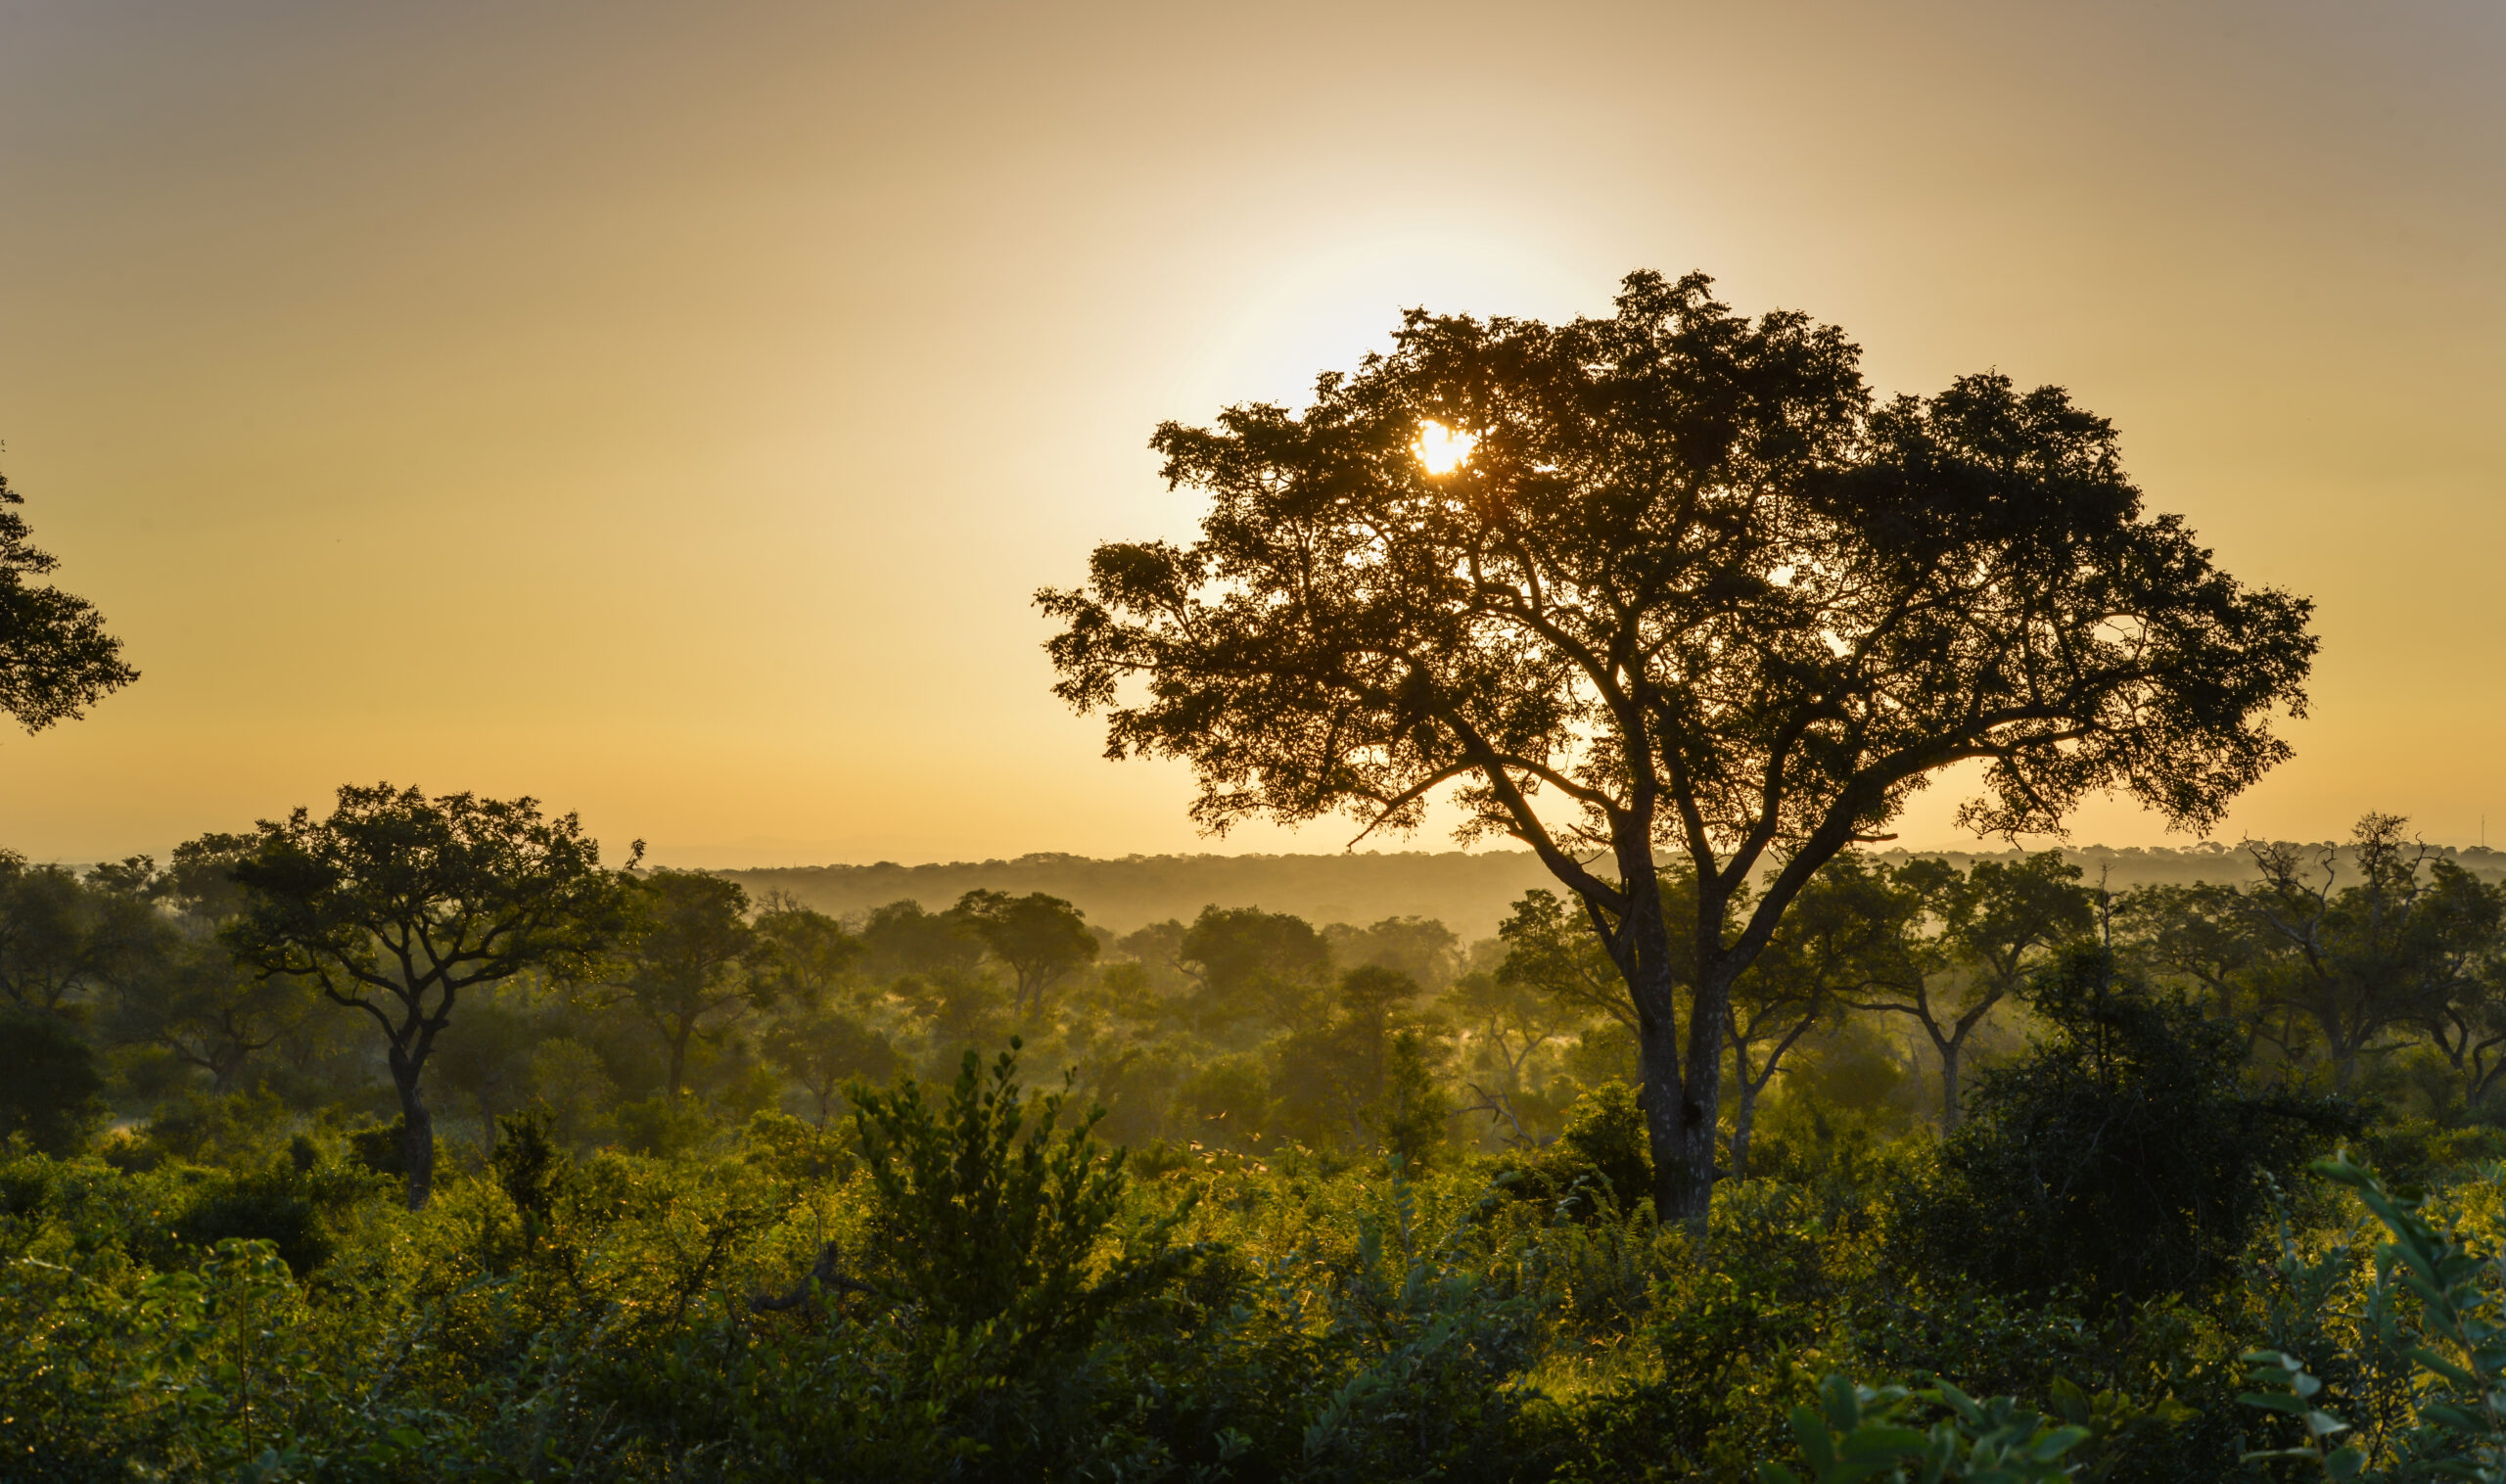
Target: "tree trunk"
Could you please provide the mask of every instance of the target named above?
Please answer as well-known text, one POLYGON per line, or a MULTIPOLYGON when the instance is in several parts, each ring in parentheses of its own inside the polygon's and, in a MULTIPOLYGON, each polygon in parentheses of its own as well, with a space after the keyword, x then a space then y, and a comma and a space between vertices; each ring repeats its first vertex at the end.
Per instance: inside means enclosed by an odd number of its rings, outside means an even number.
POLYGON ((1737 1182, 1748 1180, 1748 1158, 1754 1119, 1754 1109, 1762 1085, 1754 1082, 1743 1070, 1736 1079, 1737 1105, 1734 1131, 1731 1138, 1729 1167, 1730 1177, 1737 1182))
POLYGON ((1683 1223, 1701 1234, 1709 1212, 1717 1149, 1717 1101, 1721 1056, 1720 1034, 1721 997, 1700 992, 1693 1011, 1687 1054, 1683 1057, 1667 964, 1653 970, 1662 982, 1639 1012, 1640 1056, 1644 1073, 1644 1104, 1652 1162, 1656 1218, 1664 1223, 1683 1223))
POLYGON ((685 1047, 689 1035, 689 1030, 683 1026, 671 1040, 668 1075, 668 1091, 670 1099, 674 1101, 681 1095, 685 1047))
POLYGON ((403 1125, 403 1158, 406 1171, 406 1206, 413 1211, 423 1211, 430 1201, 436 1151, 431 1117, 421 1095, 420 1083, 424 1058, 407 1056, 395 1045, 390 1055, 391 1068, 401 1110, 403 1125))
POLYGON ((1948 1132, 1957 1129, 1961 1118, 1960 1063, 1963 1047, 1955 1042, 1942 1042, 1937 1046, 1941 1060, 1940 1074, 1943 1101, 1943 1131, 1948 1132))

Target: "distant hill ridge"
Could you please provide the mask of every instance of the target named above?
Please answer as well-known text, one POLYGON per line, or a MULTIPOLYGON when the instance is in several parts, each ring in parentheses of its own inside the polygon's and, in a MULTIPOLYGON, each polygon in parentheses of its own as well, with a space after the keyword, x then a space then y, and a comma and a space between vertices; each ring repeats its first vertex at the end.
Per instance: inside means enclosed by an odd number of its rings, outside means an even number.
MULTIPOLYGON (((743 884, 754 898, 775 890, 836 916, 858 915, 903 898, 942 910, 971 889, 1047 893, 1074 902, 1092 923, 1120 933, 1171 917, 1188 921, 1207 904, 1289 912, 1314 922, 1365 924, 1403 914, 1439 918, 1467 941, 1491 935, 1524 890, 1555 884, 1529 851, 1280 855, 1164 855, 1102 858, 1041 853, 1011 859, 905 865, 892 862, 714 871, 743 884)), ((2252 880, 2252 862, 2239 850, 2214 846, 2112 849, 2089 845, 2064 851, 2093 884, 2102 876, 2116 892, 2155 882, 2252 880)), ((1981 858, 2015 859, 2021 851, 1889 851, 1874 853, 1895 864, 1918 857, 1948 859, 1962 867, 1981 858)), ((2474 849, 2442 853, 2485 877, 2506 876, 2506 852, 2474 849)))

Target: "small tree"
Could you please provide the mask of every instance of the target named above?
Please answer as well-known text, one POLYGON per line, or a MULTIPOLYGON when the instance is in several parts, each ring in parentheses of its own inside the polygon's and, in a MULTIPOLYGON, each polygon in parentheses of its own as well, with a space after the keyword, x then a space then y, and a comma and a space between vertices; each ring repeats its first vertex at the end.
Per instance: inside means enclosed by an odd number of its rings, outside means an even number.
POLYGON ((2068 1284, 2102 1297, 2133 1299, 2201 1289, 2233 1274, 2249 1240, 2268 1212, 2273 1180, 2295 1172, 2315 1140, 2357 1126, 2353 1113, 2336 1100, 2245 1089, 2240 1075, 2246 1047, 2235 1026, 2208 1018, 2189 1000, 2158 994, 2118 973, 2108 950, 2083 944, 2065 951, 2034 976, 2029 998, 2053 1032, 2026 1055, 1979 1077, 1971 1117, 1940 1145, 1936 1176, 1906 1193, 1894 1229, 1928 1271, 1963 1271, 2005 1291, 2039 1292, 2068 1284))
POLYGON ((108 1110, 101 1094, 105 1082, 95 1066, 93 1051, 70 1025, 59 1017, 0 1005, 0 1148, 11 1136, 22 1135, 39 1151, 59 1156, 71 1154, 108 1110))
POLYGON ((931 913, 915 901, 906 898, 871 910, 861 930, 864 968, 873 978, 886 983, 905 975, 929 976, 951 973, 971 973, 981 959, 985 946, 969 932, 966 920, 953 912, 931 913))
POLYGON ((1757 1104, 1795 1045, 1819 1024, 1835 1022, 1858 995, 1885 982, 1902 982, 1918 967, 1911 963, 1906 930, 1910 916, 1921 910, 1892 882, 1885 867, 1855 852, 1838 856, 1813 877, 1766 951, 1735 986, 1728 1013, 1737 1096, 1730 1144, 1732 1177, 1746 1180, 1757 1104))
POLYGON ((833 1113, 847 1085, 858 1079, 874 1084, 885 1082, 904 1070, 904 1060, 887 1036, 855 1017, 831 1007, 803 1008, 772 1025, 764 1038, 763 1051, 773 1065, 802 1086, 815 1103, 816 1121, 822 1128, 833 1113))
POLYGON ((1070 902, 1039 892, 1016 898, 998 891, 976 890, 965 893, 954 909, 987 950, 1015 975, 1013 1013, 1042 1016, 1045 993, 1051 986, 1098 957, 1099 944, 1088 928, 1083 915, 1070 902))
POLYGON ((617 994, 661 1039, 667 1054, 667 1094, 673 1099, 682 1094, 688 1047, 700 1033, 713 1033, 755 1001, 757 993, 744 961, 756 949, 756 932, 746 920, 748 902, 744 889, 735 882, 704 873, 661 870, 637 882, 629 900, 635 916, 621 957, 626 972, 617 994))
POLYGON ((1493 1087, 1465 1084, 1478 1101, 1465 1111, 1482 1112, 1510 1126, 1510 1139, 1528 1144, 1532 1136, 1524 1122, 1525 1074, 1536 1052, 1570 1033, 1585 1018, 1572 1004, 1563 1004, 1519 978, 1508 978, 1497 972, 1476 971, 1462 975, 1442 1002, 1468 1035, 1476 1061, 1493 1071, 1493 1087))
POLYGON ((1291 1132, 1320 1142, 1338 1142, 1341 1136, 1360 1146, 1372 1145, 1416 1161, 1442 1140, 1454 1106, 1434 1084, 1427 1062, 1438 1026, 1415 1008, 1422 988, 1409 974, 1376 965, 1359 965, 1338 977, 1327 1017, 1292 1032, 1274 1046, 1279 1067, 1275 1084, 1291 1132))
POLYGON ((1854 1001, 1863 1008, 1906 1014, 1922 1028, 1938 1056, 1943 1128, 1956 1128, 1960 1120, 1963 1062, 1967 1047, 1993 1010, 2022 988, 2027 975, 2055 946, 2087 933, 2095 918, 2090 897, 2077 883, 2081 872, 2049 851, 2011 864, 1981 859, 1963 876, 1943 860, 1911 861, 1895 873, 1896 885, 1910 894, 1895 920, 1908 932, 1926 914, 1940 925, 1936 940, 1894 955, 1895 973, 1876 978, 1871 992, 1854 1001))
POLYGON ((166 928, 132 876, 146 877, 151 865, 144 858, 94 872, 84 882, 63 865, 32 865, 14 853, 0 851, 0 999, 21 1010, 78 1018, 101 992, 148 964, 162 950, 166 928))
POLYGON ((1173 1274, 1189 1257, 1167 1247, 1181 1210, 1149 1228, 1109 1262, 1099 1263, 1096 1247, 1111 1231, 1124 1207, 1123 1151, 1101 1153, 1090 1140, 1099 1110, 1062 1131, 1063 1095, 1052 1093, 1029 1102, 1015 1080, 1017 1039, 986 1075, 977 1053, 967 1050, 945 1108, 932 1109, 909 1079, 889 1092, 855 1085, 856 1128, 871 1182, 879 1244, 897 1297, 919 1303, 932 1328, 963 1335, 988 1322, 1003 1326, 1001 1354, 1034 1361, 1083 1343, 1113 1305, 1173 1274))
POLYGON ((85 600, 49 585, 34 585, 28 580, 55 571, 58 559, 31 545, 29 525, 16 509, 23 499, 0 476, 0 708, 31 733, 61 721, 79 719, 85 707, 137 678, 139 673, 120 659, 120 641, 106 632, 101 615, 85 600))
POLYGON ((252 1060, 300 1025, 317 1000, 304 982, 283 975, 262 975, 237 962, 229 950, 212 936, 185 933, 119 981, 110 1032, 118 1043, 157 1046, 182 1064, 209 1075, 214 1093, 225 1094, 243 1086, 252 1060))
POLYGON ((385 1035, 388 1064, 400 1106, 408 1205, 422 1210, 431 1192, 436 1141, 421 1085, 429 1058, 463 991, 512 977, 534 965, 559 978, 584 973, 627 927, 625 883, 599 865, 597 843, 582 834, 577 815, 543 818, 534 800, 488 801, 464 793, 430 799, 418 789, 343 786, 334 812, 319 821, 300 807, 287 820, 261 822, 253 852, 233 867, 246 904, 223 937, 239 957, 263 973, 307 978, 337 1004, 364 1011, 385 1035))
POLYGON ((1183 933, 1178 950, 1182 968, 1197 985, 1191 999, 1195 1024, 1223 1025, 1258 1016, 1290 1025, 1316 1005, 1329 962, 1329 948, 1309 922, 1292 914, 1268 912, 1257 906, 1223 908, 1207 905, 1183 933))
POLYGON ((866 951, 860 939, 847 932, 837 920, 806 905, 786 893, 768 892, 753 921, 758 943, 751 973, 778 1002, 813 1007, 820 1006, 839 986, 851 981, 866 951))
POLYGON ((1063 700, 1109 716, 1107 754, 1180 757, 1200 782, 1192 816, 1214 831, 1254 815, 1295 822, 1346 811, 1370 830, 1415 828, 1439 795, 1462 808, 1466 835, 1508 835, 1536 852, 1617 964, 1636 1011, 1660 1214, 1701 1224, 1712 1186, 1728 997, 1815 871, 1843 848, 1880 836, 1914 791, 1945 767, 1982 763, 1982 791, 1961 817, 1985 833, 2047 832, 2089 790, 2127 790, 2178 825, 2203 826, 2289 749, 2269 731, 2274 707, 2298 708, 2313 650, 2304 600, 2235 582, 2175 518, 2145 516, 2109 425, 2050 387, 2024 394, 1996 374, 1964 378, 1938 396, 1873 403, 1842 332, 1785 311, 1750 322, 1712 299, 1706 278, 1627 277, 1614 315, 1558 325, 1408 313, 1389 352, 1318 380, 1311 407, 1234 406, 1208 429, 1167 424, 1154 437, 1169 482, 1211 496, 1196 541, 1100 545, 1082 587, 1041 592, 1063 700), (1656 884, 1667 848, 1698 882, 1692 918, 1667 922, 1656 884), (1724 928, 1733 900, 1771 863, 1749 912, 1724 928))
POLYGON ((181 1063, 209 1075, 214 1092, 225 1094, 242 1086, 250 1062, 303 1023, 320 997, 311 985, 293 977, 261 974, 238 961, 217 934, 242 907, 243 896, 231 877, 235 866, 252 848, 252 836, 212 834, 176 846, 170 867, 147 881, 144 894, 172 908, 168 914, 145 913, 144 948, 109 973, 115 992, 111 1035, 121 1043, 158 1046, 181 1063))
POLYGON ((1387 917, 1363 928, 1347 923, 1333 923, 1321 930, 1334 963, 1344 968, 1369 964, 1409 974, 1430 995, 1445 992, 1460 971, 1461 946, 1457 935, 1440 920, 1417 915, 1387 917))
POLYGON ((2213 1017, 2233 1020, 2252 1013, 2258 988, 2255 981, 2271 961, 2275 947, 2246 904, 2243 893, 2233 886, 2199 881, 2190 885, 2159 883, 2140 887, 2119 899, 2112 914, 2118 943, 2133 958, 2154 972, 2191 981, 2208 996, 2213 1017))
POLYGON ((2354 826, 2349 847, 2358 880, 2344 886, 2337 848, 2256 843, 2248 846, 2264 879, 2247 894, 2246 906, 2281 949, 2263 996, 2302 1015, 2319 1034, 2340 1090, 2351 1088, 2359 1065, 2390 1030, 2405 1024, 2444 1027, 2446 1003, 2476 975, 2468 972, 2473 955, 2497 938, 2500 904, 2484 885, 2461 870, 2428 871, 2434 851, 2408 838, 2404 817, 2369 812, 2354 826))

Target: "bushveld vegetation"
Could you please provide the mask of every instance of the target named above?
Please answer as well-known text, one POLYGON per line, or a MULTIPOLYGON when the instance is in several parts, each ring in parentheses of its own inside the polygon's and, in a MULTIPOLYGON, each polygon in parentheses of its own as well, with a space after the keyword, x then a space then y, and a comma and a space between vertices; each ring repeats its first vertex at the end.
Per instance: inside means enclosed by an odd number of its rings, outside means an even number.
POLYGON ((2051 855, 1970 866, 1839 856, 1734 992, 1717 1193, 1705 1229, 1655 1219, 1628 1000, 1592 935, 1538 890, 1482 943, 1415 918, 1353 928, 1237 906, 1110 935, 1054 899, 974 895, 941 911, 905 901, 845 922, 699 874, 598 867, 531 806, 355 788, 335 811, 85 872, 8 861, 0 874, 0 991, 7 993, 0 1442, 10 1477, 1646 1478, 1857 1477, 1856 1450, 1944 1458, 1944 1477, 2268 1478, 2327 1468, 2409 1478, 2495 1444, 2489 1381, 2498 1186, 2472 1177, 2506 1144, 2495 1066, 2506 1038, 2506 895, 2372 816, 2342 855, 2259 846, 2260 881, 2103 894, 2051 855), (486 913, 530 906, 539 946, 443 996, 374 1008, 355 981, 275 952, 378 886, 486 913), (2392 1187, 2306 1168, 2344 1145, 2392 1187))

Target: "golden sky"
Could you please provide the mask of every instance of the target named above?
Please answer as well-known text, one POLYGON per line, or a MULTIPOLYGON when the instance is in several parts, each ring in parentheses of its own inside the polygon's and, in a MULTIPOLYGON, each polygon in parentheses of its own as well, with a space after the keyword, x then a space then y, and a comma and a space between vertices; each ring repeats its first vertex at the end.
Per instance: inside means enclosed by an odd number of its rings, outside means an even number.
MULTIPOLYGON (((2114 420, 2153 507, 2184 511, 2233 573, 2315 595, 2324 648, 2297 760, 2250 794, 2222 833, 2326 838, 2369 807, 2409 813, 2432 840, 2468 843, 2506 806, 2499 770, 2506 336, 2506 7, 2481 3, 1593 5, 298 4, 10 0, 0 15, 0 460, 68 587, 98 602, 146 676, 76 724, 0 741, 0 842, 43 859, 114 857, 317 802, 348 779, 536 796, 673 862, 725 864, 1197 850, 1179 768, 1100 761, 1100 729, 1053 702, 1032 589, 1074 580, 1094 540, 1189 533, 1195 508, 1157 484, 1148 432, 1242 398, 1284 398, 1384 340, 1402 305, 1559 318, 1602 309, 1627 269, 1706 270, 1740 308, 1798 307, 1848 329, 1879 390, 1931 392, 1966 370, 2060 383, 2114 420)), ((2158 823, 2115 803, 2085 811, 2078 839, 2162 844, 2158 823)), ((1332 850, 1350 829, 1230 835, 1224 850, 1332 850)), ((1904 838, 1947 845, 1954 787, 1921 800, 1904 838)))

